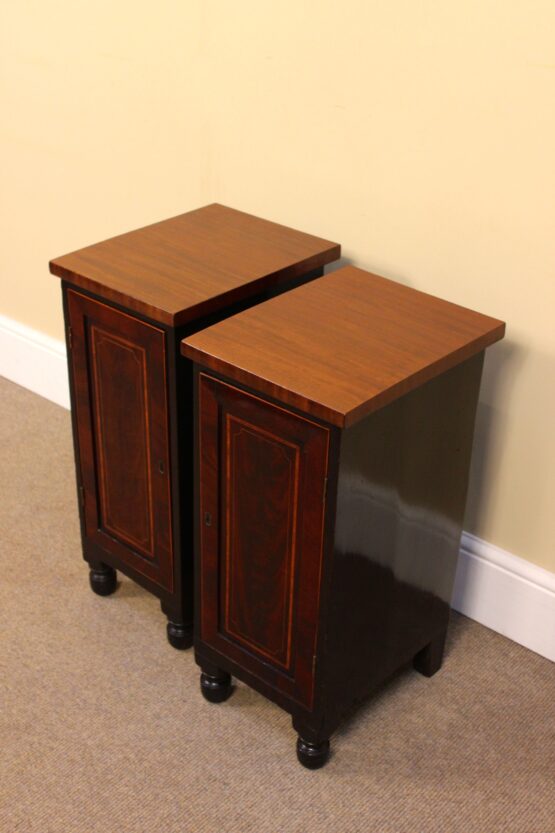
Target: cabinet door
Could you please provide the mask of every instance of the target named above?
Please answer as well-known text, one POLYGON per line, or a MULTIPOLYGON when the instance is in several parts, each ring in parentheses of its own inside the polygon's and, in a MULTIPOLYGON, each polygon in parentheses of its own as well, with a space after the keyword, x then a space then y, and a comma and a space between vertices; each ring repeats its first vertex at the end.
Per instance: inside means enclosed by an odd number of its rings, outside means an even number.
POLYGON ((67 305, 71 338, 71 361, 83 497, 85 537, 116 557, 126 565, 167 590, 173 590, 173 577, 168 425, 164 331, 76 292, 67 290, 67 305))
POLYGON ((309 709, 312 703, 323 540, 325 485, 330 431, 311 421, 201 373, 199 391, 201 600, 201 640, 259 678, 309 709))

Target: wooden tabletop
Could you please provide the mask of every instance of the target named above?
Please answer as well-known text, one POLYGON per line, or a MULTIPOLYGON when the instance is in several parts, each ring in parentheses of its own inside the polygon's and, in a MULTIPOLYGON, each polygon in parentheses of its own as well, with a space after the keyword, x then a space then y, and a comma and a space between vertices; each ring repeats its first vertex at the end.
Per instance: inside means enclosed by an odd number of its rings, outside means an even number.
POLYGON ((54 259, 49 264, 52 273, 76 285, 158 321, 176 326, 214 312, 263 290, 271 288, 335 260, 340 256, 340 245, 218 204, 213 204, 110 239, 54 259))
POLYGON ((345 427, 475 354, 503 337, 505 326, 502 322, 387 279, 349 266, 236 315, 184 339, 181 346, 183 355, 253 389, 338 426, 345 427))

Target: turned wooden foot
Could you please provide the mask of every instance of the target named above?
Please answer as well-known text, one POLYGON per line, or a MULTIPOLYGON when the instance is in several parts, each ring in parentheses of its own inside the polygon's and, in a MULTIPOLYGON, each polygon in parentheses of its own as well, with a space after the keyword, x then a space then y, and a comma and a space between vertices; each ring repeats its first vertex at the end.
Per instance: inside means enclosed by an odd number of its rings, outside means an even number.
POLYGON ((430 677, 436 673, 441 667, 442 663, 444 650, 446 633, 444 632, 433 640, 418 653, 414 656, 413 665, 415 669, 426 677, 430 677))
POLYGON ((220 703, 228 699, 232 692, 231 677, 227 672, 219 671, 215 674, 209 673, 202 671, 200 678, 200 686, 202 694, 206 700, 212 703, 220 703))
POLYGON ((117 577, 116 570, 109 566, 104 564, 100 564, 90 568, 89 576, 89 580, 91 588, 95 593, 101 596, 106 596, 111 594, 116 590, 117 584, 117 577))
POLYGON ((181 650, 187 649, 191 647, 193 643, 193 629, 192 625, 188 625, 168 620, 167 627, 167 638, 170 645, 176 649, 181 650))
POLYGON ((299 735, 296 747, 298 761, 305 767, 311 769, 317 769, 325 765, 329 757, 330 745, 329 739, 317 743, 306 740, 299 735))

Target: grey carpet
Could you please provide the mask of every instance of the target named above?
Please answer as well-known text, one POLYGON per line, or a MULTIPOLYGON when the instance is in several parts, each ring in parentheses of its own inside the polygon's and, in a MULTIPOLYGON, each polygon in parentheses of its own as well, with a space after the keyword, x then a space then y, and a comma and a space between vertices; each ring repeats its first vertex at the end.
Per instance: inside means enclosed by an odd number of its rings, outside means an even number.
POLYGON ((453 617, 444 669, 430 681, 409 670, 398 675, 333 738, 333 756, 325 769, 310 773, 296 764, 291 720, 283 711, 240 683, 230 701, 218 707, 205 702, 198 691, 198 671, 191 651, 178 653, 166 643, 164 618, 155 599, 124 577, 116 594, 103 600, 90 592, 79 543, 69 413, 6 381, 0 379, 1 425, 0 564, 0 830, 4 833, 144 833, 227 833, 436 833, 555 833, 555 665, 462 617, 453 617))

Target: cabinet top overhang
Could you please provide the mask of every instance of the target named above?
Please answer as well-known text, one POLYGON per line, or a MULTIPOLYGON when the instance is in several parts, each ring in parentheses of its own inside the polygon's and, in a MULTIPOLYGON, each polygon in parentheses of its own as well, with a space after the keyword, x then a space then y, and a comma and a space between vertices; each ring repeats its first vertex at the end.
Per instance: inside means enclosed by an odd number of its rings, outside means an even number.
POLYGON ((54 259, 50 263, 50 272, 68 282, 157 321, 174 326, 191 322, 293 279, 339 258, 341 249, 338 244, 217 204, 212 204, 167 220, 132 231, 54 259))
POLYGON ((504 336, 505 326, 503 322, 360 269, 348 266, 186 337, 180 344, 183 355, 250 388, 334 425, 346 427, 474 355, 504 336))

